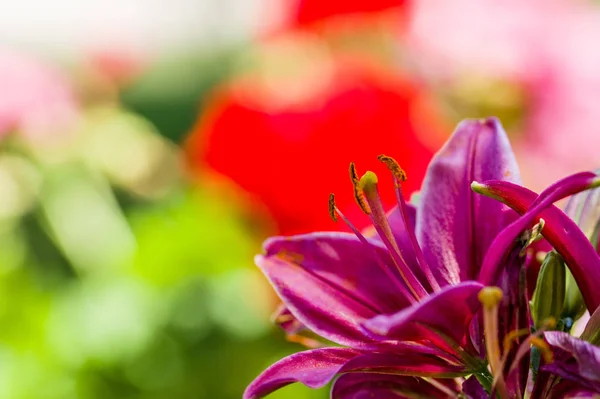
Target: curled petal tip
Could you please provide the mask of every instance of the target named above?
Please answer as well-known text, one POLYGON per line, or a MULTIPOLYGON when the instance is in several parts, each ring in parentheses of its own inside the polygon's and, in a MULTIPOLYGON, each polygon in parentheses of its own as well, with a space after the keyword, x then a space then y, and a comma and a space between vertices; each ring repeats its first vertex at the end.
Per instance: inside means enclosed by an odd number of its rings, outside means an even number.
POLYGON ((473 181, 471 184, 471 189, 475 192, 483 194, 487 192, 488 192, 487 187, 485 184, 480 183, 476 181, 473 181))
POLYGON ((493 188, 489 185, 485 183, 481 183, 474 180, 471 184, 471 188, 474 192, 485 196, 492 199, 501 200, 501 197, 498 196, 493 188))
POLYGON ((471 189, 476 193, 492 198, 496 198, 496 197, 493 191, 489 185, 475 181, 474 180, 471 184, 471 189))

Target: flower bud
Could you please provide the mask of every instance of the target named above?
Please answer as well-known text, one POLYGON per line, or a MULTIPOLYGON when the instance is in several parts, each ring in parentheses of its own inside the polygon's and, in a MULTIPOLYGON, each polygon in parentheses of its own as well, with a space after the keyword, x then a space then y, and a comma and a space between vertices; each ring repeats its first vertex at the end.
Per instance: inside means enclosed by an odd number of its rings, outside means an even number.
POLYGON ((543 325, 545 321, 551 318, 558 320, 563 313, 563 306, 565 302, 566 280, 566 267, 564 261, 560 255, 554 251, 550 251, 546 256, 542 264, 533 296, 531 310, 534 322, 534 326, 538 329, 543 325))
POLYGON ((565 300, 563 310, 563 318, 569 318, 573 321, 578 319, 586 312, 586 307, 581 293, 573 276, 567 268, 566 273, 566 279, 565 300))

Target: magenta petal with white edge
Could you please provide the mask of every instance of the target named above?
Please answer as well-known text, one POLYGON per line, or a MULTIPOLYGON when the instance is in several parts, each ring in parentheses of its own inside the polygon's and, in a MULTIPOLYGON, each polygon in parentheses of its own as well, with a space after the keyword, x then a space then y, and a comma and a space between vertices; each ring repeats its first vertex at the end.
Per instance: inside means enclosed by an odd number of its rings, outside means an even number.
POLYGON ((386 339, 403 340, 421 340, 428 339, 434 342, 443 340, 433 331, 439 331, 459 345, 464 346, 468 335, 468 326, 474 316, 479 310, 481 306, 477 296, 484 286, 476 282, 465 282, 458 285, 446 287, 439 292, 428 297, 425 301, 392 315, 380 315, 363 323, 366 329, 386 339))
POLYGON ((403 347, 391 352, 376 352, 366 353, 355 358, 346 363, 340 371, 340 373, 363 371, 384 374, 389 374, 409 376, 436 377, 452 377, 463 376, 472 372, 466 365, 456 358, 445 353, 433 354, 430 348, 423 346, 414 345, 413 347, 403 347))
MULTIPOLYGON (((364 250, 364 245, 360 247, 350 246, 339 252, 340 247, 333 246, 336 240, 322 240, 327 249, 321 248, 318 263, 310 252, 301 253, 282 250, 273 251, 280 239, 267 242, 267 252, 272 254, 265 256, 260 255, 255 258, 256 264, 260 267, 289 311, 298 321, 317 334, 338 344, 355 348, 381 346, 362 328, 361 323, 381 313, 367 297, 362 297, 351 290, 336 284, 339 278, 335 273, 345 259, 348 270, 355 270, 360 267, 372 268, 375 277, 378 266, 370 261, 371 251, 364 250)), ((306 246, 311 247, 308 237, 312 237, 318 243, 322 235, 316 234, 307 236, 306 246)), ((362 245, 347 238, 341 241, 362 245)), ((382 294, 385 293, 386 282, 382 281, 382 294)), ((372 284, 366 281, 370 276, 364 275, 365 285, 372 284)), ((290 245, 294 246, 294 238, 289 239, 290 245)), ((347 271, 345 275, 349 277, 351 273, 347 271)), ((355 284, 363 284, 358 279, 355 284)))
MULTIPOLYGON (((431 399, 442 398, 447 398, 448 395, 424 380, 418 378, 380 374, 368 373, 350 373, 341 376, 335 380, 331 393, 331 399, 400 399, 408 397, 431 398, 431 399)), ((457 392, 457 386, 453 379, 437 380, 437 382, 452 392, 457 392)))
POLYGON ((371 240, 371 248, 362 243, 354 234, 327 232, 286 237, 275 237, 267 240, 264 245, 266 257, 280 256, 307 272, 316 276, 339 290, 365 304, 378 313, 394 313, 410 304, 398 293, 398 288, 378 264, 378 258, 388 265, 393 264, 389 254, 378 240, 371 240))
POLYGON ((325 338, 342 345, 354 347, 362 347, 369 339, 360 326, 361 322, 372 317, 376 314, 373 310, 314 275, 299 267, 293 263, 274 256, 269 257, 257 256, 254 260, 270 281, 279 296, 293 316, 312 331, 325 338))
POLYGON ((515 158, 504 130, 497 119, 492 118, 485 120, 469 120, 461 122, 449 140, 431 162, 424 181, 417 213, 416 226, 417 237, 432 271, 440 284, 457 284, 461 281, 477 279, 479 266, 488 247, 494 238, 515 215, 502 204, 489 198, 485 198, 472 192, 470 188, 471 182, 495 179, 501 179, 519 183, 520 177, 515 158))
POLYGON ((323 348, 297 353, 289 356, 277 362, 269 367, 252 382, 247 388, 243 396, 244 399, 250 399, 261 398, 278 389, 295 382, 300 382, 311 388, 318 388, 322 387, 332 380, 344 364, 356 356, 360 355, 360 352, 351 349, 343 348, 323 348))

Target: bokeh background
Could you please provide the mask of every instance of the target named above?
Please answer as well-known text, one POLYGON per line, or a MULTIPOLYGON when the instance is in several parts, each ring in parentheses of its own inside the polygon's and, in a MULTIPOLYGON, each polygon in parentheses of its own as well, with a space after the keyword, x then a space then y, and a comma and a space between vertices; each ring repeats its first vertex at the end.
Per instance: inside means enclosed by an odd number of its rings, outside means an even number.
MULTIPOLYGON (((269 320, 279 302, 252 262, 264 239, 270 235, 341 229, 328 218, 327 195, 335 191, 340 209, 360 228, 367 222, 353 203, 347 168, 349 163, 384 174, 375 157, 382 152, 395 157, 407 171, 406 195, 418 191, 428 162, 461 118, 498 115, 513 141, 527 186, 538 190, 568 173, 600 166, 600 3, 581 0, 11 0, 0 2, 0 399, 85 399, 240 398, 244 387, 269 363, 302 347, 290 341, 269 320)), ((293 385, 271 396, 275 398, 325 398, 328 394, 293 385)), ((393 206, 391 179, 388 189, 383 185, 384 202, 393 206)))

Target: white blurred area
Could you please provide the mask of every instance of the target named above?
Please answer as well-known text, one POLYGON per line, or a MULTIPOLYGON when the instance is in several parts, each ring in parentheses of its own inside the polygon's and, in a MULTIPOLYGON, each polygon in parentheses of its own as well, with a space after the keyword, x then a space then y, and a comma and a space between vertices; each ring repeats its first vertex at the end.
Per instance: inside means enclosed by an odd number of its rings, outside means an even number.
POLYGON ((273 24, 279 13, 276 6, 281 3, 274 0, 27 0, 11 1, 0 1, 0 45, 15 47, 25 50, 66 57, 104 50, 151 57, 159 53, 177 52, 191 47, 216 47, 244 41, 273 24))

